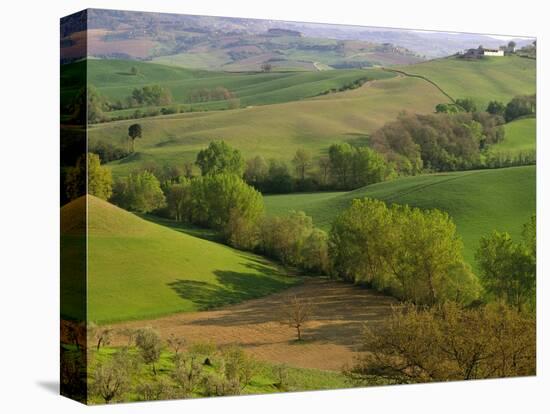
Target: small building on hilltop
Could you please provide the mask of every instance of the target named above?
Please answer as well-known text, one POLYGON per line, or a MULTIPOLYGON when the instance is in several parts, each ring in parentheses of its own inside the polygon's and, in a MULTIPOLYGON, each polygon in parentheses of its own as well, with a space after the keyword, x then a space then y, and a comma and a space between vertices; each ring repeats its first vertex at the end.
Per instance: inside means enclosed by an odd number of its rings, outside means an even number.
POLYGON ((468 49, 458 56, 465 58, 473 58, 471 59, 481 58, 485 56, 504 56, 504 50, 500 49, 496 49, 486 48, 479 46, 478 48, 474 48, 468 49))
POLYGON ((504 50, 498 49, 491 49, 483 48, 483 56, 504 56, 504 50))

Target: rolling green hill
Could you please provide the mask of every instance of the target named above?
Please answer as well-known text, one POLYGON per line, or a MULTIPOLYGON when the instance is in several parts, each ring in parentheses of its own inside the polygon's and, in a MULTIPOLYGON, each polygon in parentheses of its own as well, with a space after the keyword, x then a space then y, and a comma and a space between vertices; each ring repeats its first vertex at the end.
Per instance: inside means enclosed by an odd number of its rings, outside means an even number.
MULTIPOLYGON (((201 310, 262 296, 287 287, 299 281, 295 278, 285 276, 282 270, 272 263, 258 256, 235 250, 226 246, 198 238, 143 220, 135 215, 90 195, 88 201, 88 319, 101 323, 134 319, 145 319, 171 313, 201 310)), ((75 203, 85 203, 83 196, 62 208, 63 234, 68 236, 84 225, 73 212, 75 203)))
MULTIPOLYGON (((143 127, 143 138, 136 141, 136 153, 125 159, 110 164, 115 176, 125 174, 142 164, 150 161, 180 165, 189 160, 194 160, 198 151, 207 146, 210 141, 220 139, 241 150, 246 157, 261 155, 266 158, 291 159, 298 148, 307 148, 317 158, 334 142, 361 139, 395 118, 402 110, 413 110, 419 113, 430 113, 438 102, 444 102, 448 99, 430 83, 420 79, 397 76, 392 78, 373 81, 353 90, 321 96, 316 98, 280 104, 259 106, 234 110, 181 114, 142 119, 138 121, 143 127)), ((129 125, 137 121, 119 121, 94 125, 89 130, 90 143, 101 141, 111 142, 125 149, 129 125)))
POLYGON ((487 57, 476 60, 469 60, 452 57, 434 60, 399 68, 409 74, 420 75, 429 78, 455 99, 469 97, 475 100, 479 110, 484 110, 490 100, 498 100, 506 103, 517 95, 533 94, 536 90, 536 60, 522 58, 515 56, 506 56, 504 57, 487 57))
MULTIPOLYGON (((229 103, 223 100, 204 102, 192 102, 192 94, 203 88, 212 89, 218 87, 223 87, 234 93, 239 100, 241 106, 260 105, 293 101, 318 95, 332 88, 339 88, 356 80, 367 76, 372 79, 388 78, 396 75, 379 70, 371 70, 367 72, 361 69, 314 72, 242 73, 213 72, 202 70, 196 70, 144 62, 121 60, 107 60, 93 59, 88 61, 88 83, 93 85, 110 101, 124 100, 131 95, 133 88, 149 85, 162 85, 170 90, 174 103, 191 105, 195 110, 214 109, 226 109, 229 103), (138 70, 136 76, 129 73, 132 66, 138 70)), ((111 111, 105 115, 114 116, 134 111, 135 109, 111 111)))
POLYGON ((480 237, 494 230, 507 231, 514 237, 519 237, 523 225, 536 210, 536 173, 535 166, 447 173, 409 177, 371 185, 351 192, 278 195, 265 197, 265 203, 268 214, 280 214, 292 210, 301 210, 312 216, 316 225, 328 231, 333 218, 350 204, 353 199, 367 197, 380 199, 390 203, 406 204, 424 209, 437 208, 450 213, 465 244, 465 257, 470 263, 474 264, 474 255, 480 237))
POLYGON ((513 121, 509 123, 505 124, 505 137, 504 141, 491 147, 491 152, 500 152, 514 154, 522 152, 535 151, 536 147, 536 118, 525 118, 513 121))

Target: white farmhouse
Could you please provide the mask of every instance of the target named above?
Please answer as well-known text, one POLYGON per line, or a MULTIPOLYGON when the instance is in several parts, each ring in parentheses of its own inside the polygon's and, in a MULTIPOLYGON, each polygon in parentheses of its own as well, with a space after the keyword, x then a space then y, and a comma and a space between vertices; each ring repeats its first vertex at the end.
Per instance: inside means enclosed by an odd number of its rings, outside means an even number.
POLYGON ((486 56, 504 56, 504 50, 498 49, 493 49, 483 48, 483 55, 486 56))

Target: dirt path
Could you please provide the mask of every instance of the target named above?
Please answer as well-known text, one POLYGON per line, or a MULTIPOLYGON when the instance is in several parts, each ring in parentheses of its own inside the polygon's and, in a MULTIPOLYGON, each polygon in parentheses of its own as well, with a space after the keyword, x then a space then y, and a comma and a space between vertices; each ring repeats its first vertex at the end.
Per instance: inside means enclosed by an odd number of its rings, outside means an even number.
MULTIPOLYGON (((392 304, 397 304, 396 300, 373 291, 348 284, 320 279, 308 279, 304 284, 270 296, 215 310, 192 313, 182 313, 148 321, 129 322, 113 325, 114 328, 135 328, 150 326, 157 330, 164 339, 172 333, 185 338, 188 343, 212 341, 218 344, 239 344, 258 359, 300 367, 330 370, 340 370, 342 366, 353 361, 354 356, 360 348, 360 342, 363 325, 376 326, 390 313, 392 304), (314 306, 314 317, 306 326, 303 334, 305 341, 296 344, 295 337, 295 330, 279 322, 280 304, 288 294, 310 298, 314 306)), ((126 339, 120 336, 114 338, 113 345, 122 344, 126 339)))

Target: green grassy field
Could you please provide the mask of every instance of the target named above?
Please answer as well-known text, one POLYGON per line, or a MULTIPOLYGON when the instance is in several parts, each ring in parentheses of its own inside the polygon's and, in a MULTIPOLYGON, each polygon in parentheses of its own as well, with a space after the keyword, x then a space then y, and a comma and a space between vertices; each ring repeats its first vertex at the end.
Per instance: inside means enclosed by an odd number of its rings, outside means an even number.
MULTIPOLYGON (((242 152, 246 158, 259 154, 266 158, 291 159, 298 148, 307 148, 316 158, 324 153, 333 142, 358 140, 381 127, 384 123, 393 120, 402 110, 413 110, 420 113, 431 113, 436 103, 447 100, 434 86, 420 79, 401 77, 395 77, 369 83, 358 89, 295 102, 224 111, 179 114, 138 120, 143 129, 143 138, 136 141, 136 153, 126 159, 110 164, 115 176, 124 175, 144 163, 152 161, 174 165, 180 165, 187 161, 194 161, 197 152, 213 140, 222 139, 242 152)), ((126 148, 128 126, 136 120, 94 125, 89 129, 89 138, 91 143, 101 140, 126 148)))
POLYGON ((514 154, 522 152, 536 151, 536 118, 526 118, 513 121, 509 123, 505 124, 505 137, 504 141, 491 147, 491 151, 496 153, 499 152, 514 154))
MULTIPOLYGON (((94 85, 109 101, 124 100, 130 96, 134 88, 155 84, 164 86, 170 90, 174 103, 187 104, 196 109, 225 109, 228 104, 225 100, 200 103, 191 103, 190 99, 193 93, 202 88, 212 89, 218 87, 225 87, 239 98, 241 106, 260 105, 293 101, 317 95, 332 88, 338 88, 355 80, 368 76, 373 79, 388 78, 395 75, 379 70, 347 70, 312 72, 258 73, 231 73, 189 69, 153 63, 119 60, 88 60, 88 83, 94 85), (137 75, 130 75, 130 67, 135 67, 138 71, 137 75)), ((114 116, 135 110, 136 109, 108 112, 107 116, 114 116)))
POLYGON ((458 232, 464 241, 466 259, 469 263, 474 264, 474 254, 479 242, 480 237, 494 230, 507 231, 514 237, 520 237, 522 226, 536 210, 536 171, 534 166, 526 166, 492 170, 482 170, 417 176, 404 178, 372 185, 350 192, 279 195, 265 196, 265 203, 268 214, 282 214, 291 210, 301 210, 312 216, 316 225, 326 230, 330 228, 331 220, 350 204, 353 199, 367 197, 379 199, 391 203, 406 204, 424 209, 435 208, 448 212, 456 224, 458 232))
POLYGON ((469 60, 452 57, 425 62, 399 68, 407 73, 425 76, 436 83, 455 99, 469 97, 475 100, 479 110, 484 110, 490 100, 498 100, 506 103, 517 95, 533 94, 536 90, 536 60, 522 58, 514 56, 506 56, 504 57, 488 57, 477 60, 469 60))
MULTIPOLYGON (((88 208, 88 319, 100 323, 137 319, 151 318, 171 313, 202 310, 266 295, 300 282, 298 278, 286 276, 283 270, 272 263, 258 256, 236 250, 210 241, 197 238, 142 219, 135 215, 94 197, 89 197, 88 208)), ((69 217, 72 203, 83 203, 84 198, 74 201, 62 208, 65 235, 71 235, 72 228, 84 225, 76 223, 69 217)))
MULTIPOLYGON (((285 389, 281 389, 278 385, 279 379, 277 373, 278 365, 257 360, 256 371, 248 385, 242 391, 242 395, 264 394, 275 393, 283 391, 302 391, 350 388, 354 386, 341 372, 291 367, 285 367, 287 375, 287 383, 285 389)), ((144 382, 152 382, 161 378, 171 385, 176 385, 171 374, 174 370, 173 353, 163 349, 156 365, 157 375, 153 374, 150 365, 142 364, 138 371, 134 373, 130 379, 130 390, 121 397, 121 401, 138 401, 144 398, 135 392, 135 387, 144 382)), ((114 347, 102 347, 94 356, 94 364, 107 363, 118 349, 114 347)), ((204 374, 219 375, 216 371, 216 358, 213 367, 203 366, 204 374)), ((103 404, 104 400, 99 395, 91 395, 90 404, 103 404)), ((130 355, 137 356, 137 348, 130 349, 130 355)), ((89 379, 93 382, 93 366, 89 371, 89 379)), ((205 396, 195 392, 190 398, 195 398, 205 396)))

